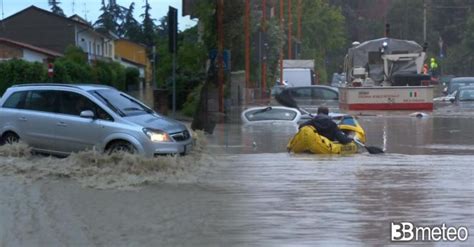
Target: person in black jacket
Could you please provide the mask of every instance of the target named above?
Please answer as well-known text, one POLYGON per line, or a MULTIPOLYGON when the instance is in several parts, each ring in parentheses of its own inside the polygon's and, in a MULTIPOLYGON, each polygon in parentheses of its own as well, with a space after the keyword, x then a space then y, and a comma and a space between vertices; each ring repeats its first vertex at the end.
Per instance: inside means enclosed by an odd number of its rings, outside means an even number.
POLYGON ((352 143, 353 139, 345 135, 343 131, 340 130, 335 122, 328 115, 329 111, 327 107, 319 107, 317 113, 315 117, 301 124, 299 128, 310 125, 314 127, 319 134, 324 136, 332 141, 337 141, 342 144, 352 143))

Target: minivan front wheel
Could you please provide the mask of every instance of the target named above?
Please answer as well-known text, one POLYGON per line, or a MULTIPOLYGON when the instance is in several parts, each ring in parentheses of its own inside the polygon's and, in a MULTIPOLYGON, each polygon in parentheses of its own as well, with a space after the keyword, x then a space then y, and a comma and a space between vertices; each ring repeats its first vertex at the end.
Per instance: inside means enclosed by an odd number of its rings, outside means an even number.
POLYGON ((124 153, 135 154, 136 152, 136 150, 134 146, 130 143, 126 141, 116 141, 112 143, 111 143, 106 150, 107 153, 110 154, 124 152, 124 153))
POLYGON ((2 143, 5 144, 13 144, 18 143, 20 139, 18 135, 12 132, 6 132, 2 137, 2 143))

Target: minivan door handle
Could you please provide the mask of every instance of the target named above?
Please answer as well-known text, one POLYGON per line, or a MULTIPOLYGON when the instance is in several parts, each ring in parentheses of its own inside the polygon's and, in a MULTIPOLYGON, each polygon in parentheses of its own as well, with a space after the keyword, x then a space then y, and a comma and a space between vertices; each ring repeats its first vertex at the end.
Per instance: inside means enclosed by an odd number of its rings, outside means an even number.
POLYGON ((18 120, 21 121, 27 121, 27 118, 25 117, 19 117, 18 120))
POLYGON ((59 122, 58 121, 57 126, 66 127, 67 125, 67 124, 63 122, 59 122))

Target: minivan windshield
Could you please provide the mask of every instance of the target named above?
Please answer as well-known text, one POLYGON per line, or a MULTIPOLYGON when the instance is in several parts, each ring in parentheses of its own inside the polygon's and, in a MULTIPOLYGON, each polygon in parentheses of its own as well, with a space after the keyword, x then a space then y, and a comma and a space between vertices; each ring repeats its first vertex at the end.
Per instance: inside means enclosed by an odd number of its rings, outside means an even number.
POLYGON ((94 90, 89 92, 105 104, 112 110, 118 114, 122 116, 132 116, 136 115, 149 114, 153 113, 153 110, 152 110, 141 103, 137 100, 119 91, 115 90, 105 89, 100 90, 94 90))

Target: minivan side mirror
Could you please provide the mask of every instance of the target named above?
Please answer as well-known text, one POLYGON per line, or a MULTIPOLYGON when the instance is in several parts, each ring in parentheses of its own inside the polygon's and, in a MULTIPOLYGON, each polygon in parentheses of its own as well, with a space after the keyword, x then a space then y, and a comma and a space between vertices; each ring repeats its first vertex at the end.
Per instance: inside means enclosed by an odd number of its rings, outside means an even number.
POLYGON ((80 113, 80 117, 85 118, 87 118, 94 119, 95 115, 94 114, 91 110, 85 110, 81 112, 80 113))

